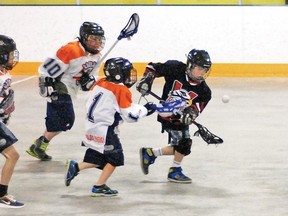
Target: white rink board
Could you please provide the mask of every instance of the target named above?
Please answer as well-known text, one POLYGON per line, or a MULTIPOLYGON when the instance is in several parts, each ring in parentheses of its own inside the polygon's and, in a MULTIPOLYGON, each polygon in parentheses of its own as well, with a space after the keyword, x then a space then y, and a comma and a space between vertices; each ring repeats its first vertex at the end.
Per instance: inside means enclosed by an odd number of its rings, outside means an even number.
POLYGON ((60 46, 77 37, 80 25, 85 21, 93 21, 99 23, 105 30, 107 40, 104 54, 115 41, 121 30, 126 24, 131 14, 137 12, 140 16, 140 25, 138 33, 129 41, 121 41, 110 55, 115 56, 124 56, 134 62, 165 61, 169 59, 177 59, 181 61, 186 61, 185 55, 193 48, 204 49, 208 51, 214 63, 288 63, 288 41, 286 37, 288 30, 288 7, 284 6, 4 6, 0 7, 1 33, 9 35, 15 39, 21 54, 21 62, 42 62, 48 55, 52 55, 60 46))

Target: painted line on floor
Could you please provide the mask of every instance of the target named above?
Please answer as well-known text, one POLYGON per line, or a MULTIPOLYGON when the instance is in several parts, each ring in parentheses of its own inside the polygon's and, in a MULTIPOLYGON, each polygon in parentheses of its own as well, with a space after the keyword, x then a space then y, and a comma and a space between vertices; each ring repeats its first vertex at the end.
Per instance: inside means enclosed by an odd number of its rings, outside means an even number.
POLYGON ((14 82, 13 81, 11 85, 13 85, 21 83, 34 78, 37 77, 39 77, 35 75, 33 76, 28 77, 24 79, 22 79, 14 82))

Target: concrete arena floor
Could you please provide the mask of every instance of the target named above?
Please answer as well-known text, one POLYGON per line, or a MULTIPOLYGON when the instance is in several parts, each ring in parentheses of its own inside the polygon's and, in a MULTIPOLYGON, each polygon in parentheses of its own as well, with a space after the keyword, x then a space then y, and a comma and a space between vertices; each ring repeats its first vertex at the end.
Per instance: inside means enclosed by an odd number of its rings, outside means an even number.
MULTIPOLYGON (((150 116, 135 124, 123 124, 120 129, 126 160, 126 165, 117 169, 107 185, 119 191, 119 196, 110 198, 93 198, 89 196, 91 188, 101 172, 97 169, 85 170, 73 180, 70 188, 64 185, 65 164, 67 159, 82 160, 85 148, 80 147, 85 114, 84 109, 84 93, 81 92, 75 103, 76 119, 75 126, 71 131, 61 134, 53 140, 48 151, 53 157, 52 162, 41 162, 28 155, 25 151, 31 144, 33 140, 41 135, 44 129, 45 101, 38 93, 37 78, 15 76, 13 87, 16 93, 16 109, 11 119, 9 126, 19 140, 15 145, 21 155, 17 165, 8 191, 21 201, 25 202, 26 206, 21 209, 0 209, 0 216, 30 216, 34 215, 41 216, 51 215, 60 216, 112 215, 151 216, 161 215, 170 216, 180 215, 185 216, 248 216, 254 215, 269 216, 288 216, 288 177, 287 142, 288 78, 216 78, 210 77, 207 81, 213 92, 212 100, 198 121, 224 139, 224 144, 217 146, 207 146, 201 138, 197 137, 193 138, 192 153, 185 158, 182 166, 185 174, 194 179, 192 184, 178 184, 166 182, 167 173, 173 159, 169 156, 158 158, 147 176, 142 174, 139 163, 139 148, 143 146, 156 147, 166 145, 168 135, 160 133, 160 126, 156 120, 156 115, 150 116), (226 104, 222 103, 221 96, 227 93, 230 97, 230 102, 226 104)), ((162 80, 157 80, 153 88, 155 92, 160 94, 162 80)), ((139 94, 133 85, 134 100, 138 102, 139 94)), ((5 158, 0 156, 1 168, 5 158)), ((149 95, 148 100, 157 101, 149 95)), ((191 134, 197 129, 192 127, 191 134)))

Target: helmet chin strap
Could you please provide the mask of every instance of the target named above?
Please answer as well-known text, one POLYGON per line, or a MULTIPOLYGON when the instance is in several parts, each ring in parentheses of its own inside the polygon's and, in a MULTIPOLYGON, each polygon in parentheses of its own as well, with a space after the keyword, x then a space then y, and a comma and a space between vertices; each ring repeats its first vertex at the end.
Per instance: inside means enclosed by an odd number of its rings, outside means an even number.
POLYGON ((5 69, 1 64, 0 66, 0 74, 4 74, 5 73, 5 69))
POLYGON ((191 85, 195 86, 201 83, 203 81, 196 81, 194 80, 190 77, 189 76, 187 72, 186 73, 186 81, 191 85))
POLYGON ((85 41, 78 37, 78 39, 79 41, 86 53, 95 54, 97 54, 101 51, 99 50, 93 50, 88 47, 87 46, 85 43, 85 41))

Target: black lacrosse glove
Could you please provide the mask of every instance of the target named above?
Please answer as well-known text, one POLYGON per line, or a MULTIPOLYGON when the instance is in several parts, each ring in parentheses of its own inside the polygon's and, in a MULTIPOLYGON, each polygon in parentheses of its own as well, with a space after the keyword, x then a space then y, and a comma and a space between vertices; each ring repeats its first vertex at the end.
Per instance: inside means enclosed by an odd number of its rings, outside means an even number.
POLYGON ((180 118, 180 122, 185 125, 191 125, 193 122, 198 116, 198 111, 193 107, 188 107, 184 109, 183 113, 180 118))
POLYGON ((195 108, 191 107, 188 107, 183 110, 184 111, 177 110, 173 113, 173 117, 170 121, 175 124, 191 125, 198 116, 198 112, 195 108))
POLYGON ((81 87, 82 90, 85 91, 89 91, 91 87, 94 83, 95 81, 95 77, 91 75, 90 75, 87 73, 83 73, 79 81, 79 83, 81 87))
POLYGON ((48 97, 52 96, 52 94, 56 92, 54 88, 54 85, 55 79, 50 77, 40 76, 39 79, 39 94, 43 97, 48 97))
POLYGON ((156 107, 154 103, 153 102, 149 102, 144 105, 144 106, 147 110, 147 116, 151 115, 152 114, 156 111, 156 107))
POLYGON ((142 96, 148 95, 151 90, 152 85, 155 77, 155 70, 152 65, 147 65, 143 78, 140 80, 136 87, 136 89, 140 92, 142 96))

